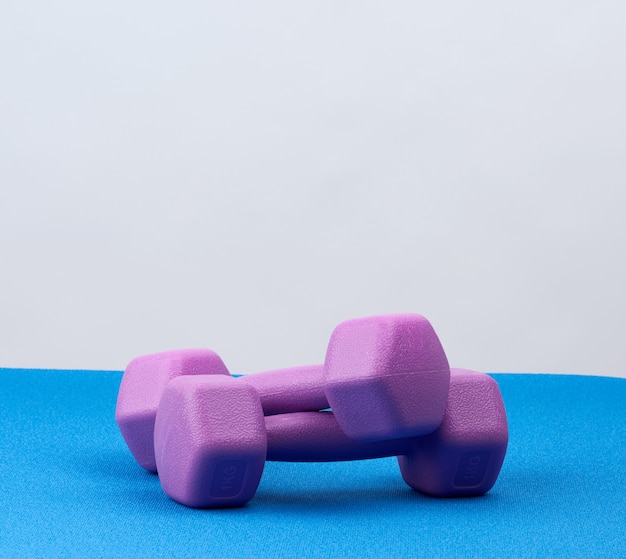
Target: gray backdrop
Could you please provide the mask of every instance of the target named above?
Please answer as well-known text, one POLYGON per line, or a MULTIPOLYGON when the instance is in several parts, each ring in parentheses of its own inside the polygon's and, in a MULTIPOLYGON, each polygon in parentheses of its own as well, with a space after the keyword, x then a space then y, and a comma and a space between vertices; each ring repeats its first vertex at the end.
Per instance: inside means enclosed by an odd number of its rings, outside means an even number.
POLYGON ((336 323, 352 317, 391 312, 420 312, 433 321, 453 365, 492 371, 589 373, 626 376, 625 156, 626 118, 626 4, 608 1, 476 2, 158 2, 143 0, 92 2, 27 0, 0 3, 0 366, 120 369, 135 355, 179 347, 210 347, 219 352, 234 373, 322 361, 328 337, 336 323))

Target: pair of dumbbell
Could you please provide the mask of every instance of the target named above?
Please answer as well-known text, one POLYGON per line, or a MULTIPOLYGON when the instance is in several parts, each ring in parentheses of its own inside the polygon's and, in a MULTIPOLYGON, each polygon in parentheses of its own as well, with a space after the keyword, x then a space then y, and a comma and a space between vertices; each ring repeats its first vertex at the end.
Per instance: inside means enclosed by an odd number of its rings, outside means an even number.
POLYGON ((175 500, 193 507, 235 506, 246 503, 255 493, 266 460, 312 461, 345 460, 398 455, 403 478, 413 489, 438 496, 482 494, 495 483, 506 449, 506 415, 496 383, 484 374, 449 369, 441 344, 427 320, 418 315, 391 315, 344 322, 332 334, 324 365, 263 373, 238 379, 231 378, 219 357, 206 349, 170 352, 138 358, 129 364, 122 379, 116 415, 122 434, 138 462, 147 470, 158 471, 164 491, 175 500), (332 412, 318 411, 331 406, 332 412))

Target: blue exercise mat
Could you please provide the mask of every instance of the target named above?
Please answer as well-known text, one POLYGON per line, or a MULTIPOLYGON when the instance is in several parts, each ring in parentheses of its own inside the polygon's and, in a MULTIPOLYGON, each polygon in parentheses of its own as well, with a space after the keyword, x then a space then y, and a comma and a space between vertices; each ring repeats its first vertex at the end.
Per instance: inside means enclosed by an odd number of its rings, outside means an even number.
POLYGON ((218 510, 192 510, 169 500, 162 492, 157 478, 136 465, 116 427, 114 413, 121 372, 0 369, 0 558, 95 557, 294 557, 298 558, 329 557, 517 557, 626 557, 626 380, 602 377, 493 374, 500 386, 509 418, 510 444, 502 471, 493 489, 484 497, 459 499, 434 499, 415 493, 403 483, 394 458, 347 463, 319 464, 268 463, 256 496, 245 508, 218 510))

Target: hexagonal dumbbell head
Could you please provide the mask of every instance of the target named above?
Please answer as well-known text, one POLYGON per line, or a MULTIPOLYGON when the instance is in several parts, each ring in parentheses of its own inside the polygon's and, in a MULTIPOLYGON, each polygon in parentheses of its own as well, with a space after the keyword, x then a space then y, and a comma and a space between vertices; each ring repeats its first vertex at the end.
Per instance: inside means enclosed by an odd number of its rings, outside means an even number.
POLYGON ((446 412, 441 425, 433 433, 414 439, 415 443, 412 452, 398 458, 403 477, 407 484, 421 492, 439 497, 479 495, 489 491, 497 478, 505 456, 508 440, 508 428, 504 404, 496 381, 487 375, 464 369, 453 369, 446 412))
POLYGON ((157 409, 165 387, 172 379, 181 376, 207 374, 229 375, 228 370, 218 355, 212 351, 204 349, 190 349, 158 353, 139 357, 131 361, 126 368, 119 390, 116 409, 116 420, 123 436, 132 454, 140 465, 150 471, 157 471, 154 455, 154 425, 157 409))
POLYGON ((238 506, 250 500, 256 491, 264 468, 267 443, 263 411, 259 397, 254 388, 235 379, 221 376, 186 377, 182 376, 171 381, 166 387, 157 413, 154 432, 156 463, 161 484, 166 494, 178 502, 196 508, 238 506))
POLYGON ((356 440, 371 441, 420 435, 431 432, 439 426, 444 414, 448 393, 450 373, 448 361, 439 339, 429 321, 419 314, 397 314, 368 317, 343 322, 334 330, 329 343, 325 361, 326 383, 326 396, 338 422, 348 436, 356 440))

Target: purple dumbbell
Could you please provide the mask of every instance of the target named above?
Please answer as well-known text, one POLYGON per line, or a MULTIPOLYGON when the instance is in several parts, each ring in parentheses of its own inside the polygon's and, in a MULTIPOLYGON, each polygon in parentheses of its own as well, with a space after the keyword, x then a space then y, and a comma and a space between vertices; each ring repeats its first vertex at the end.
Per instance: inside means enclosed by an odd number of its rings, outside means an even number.
POLYGON ((177 502, 196 508, 240 506, 248 502, 256 492, 266 460, 289 461, 335 461, 397 456, 403 479, 413 489, 433 496, 444 497, 480 495, 488 491, 495 483, 505 456, 508 439, 506 413, 497 383, 487 375, 462 369, 452 369, 449 394, 443 421, 435 431, 425 436, 371 442, 357 441, 346 436, 332 412, 301 412, 264 417, 260 398, 253 387, 225 377, 198 376, 177 378, 166 387, 156 416, 154 440, 156 460, 160 480, 165 493, 177 502))
MULTIPOLYGON (((449 385, 449 365, 444 351, 434 330, 426 318, 416 313, 368 317, 343 322, 332 332, 324 365, 300 367, 249 375, 237 381, 255 387, 261 398, 265 415, 291 412, 319 410, 330 407, 343 431, 350 438, 370 441, 426 434, 437 428, 443 418, 449 385)), ((217 353, 199 349, 159 353, 135 358, 126 368, 118 394, 116 417, 120 430, 130 450, 140 465, 150 471, 156 471, 153 432, 157 409, 165 387, 176 377, 202 375, 230 375, 217 353)))

